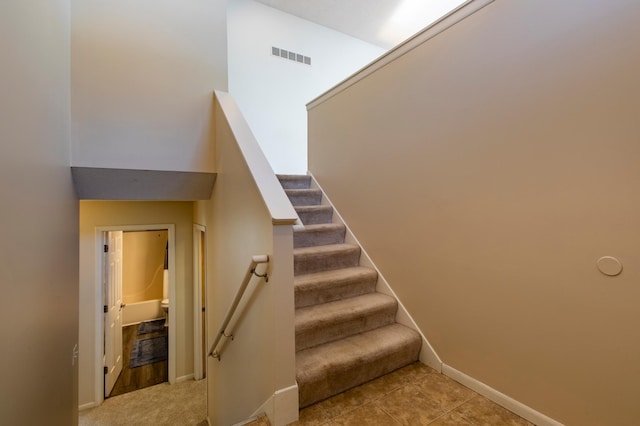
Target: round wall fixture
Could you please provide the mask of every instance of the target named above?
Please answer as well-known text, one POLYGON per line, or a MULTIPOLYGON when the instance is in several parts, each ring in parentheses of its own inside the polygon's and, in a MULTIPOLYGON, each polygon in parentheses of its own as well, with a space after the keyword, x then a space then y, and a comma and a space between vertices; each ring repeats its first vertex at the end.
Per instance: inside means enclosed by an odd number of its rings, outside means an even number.
POLYGON ((620 261, 614 257, 609 256, 605 256, 598 259, 597 264, 599 271, 608 276, 615 276, 619 275, 622 271, 622 265, 620 261))

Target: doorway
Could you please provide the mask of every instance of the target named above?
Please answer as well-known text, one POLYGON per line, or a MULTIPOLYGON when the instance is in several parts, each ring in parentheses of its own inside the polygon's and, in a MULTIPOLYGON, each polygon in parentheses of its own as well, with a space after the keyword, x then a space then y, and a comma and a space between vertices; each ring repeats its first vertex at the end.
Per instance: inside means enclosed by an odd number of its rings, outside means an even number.
POLYGON ((165 349, 168 353, 165 376, 172 385, 176 380, 176 314, 170 307, 175 306, 175 225, 171 224, 162 225, 141 225, 96 227, 96 280, 101 295, 97 311, 96 332, 96 358, 95 362, 96 380, 96 400, 101 402, 111 393, 107 386, 117 385, 113 378, 118 368, 111 369, 111 364, 120 357, 120 362, 125 361, 125 356, 130 357, 132 348, 126 345, 126 336, 133 341, 145 340, 137 346, 137 352, 146 351, 142 358, 148 355, 150 341, 153 345, 162 344, 162 336, 167 335, 164 339, 165 349), (152 269, 151 280, 157 282, 159 275, 166 276, 166 291, 161 287, 144 285, 133 291, 138 294, 138 302, 134 297, 127 300, 132 300, 130 312, 122 312, 127 309, 126 296, 120 293, 118 298, 117 281, 110 280, 110 275, 116 277, 123 272, 114 270, 109 245, 113 243, 113 236, 124 238, 128 235, 150 236, 162 240, 165 248, 162 252, 162 271, 156 266, 145 266, 152 269), (167 328, 164 327, 164 318, 160 329, 140 328, 146 316, 165 317, 163 312, 159 311, 161 299, 168 292, 169 306, 167 314, 167 328), (120 338, 120 348, 118 348, 117 325, 111 318, 118 316, 112 313, 119 309, 120 331, 125 330, 125 339, 120 338), (156 296, 155 302, 147 303, 141 299, 156 296), (156 304, 156 313, 148 313, 156 304))
MULTIPOLYGON (((121 346, 122 364, 114 384, 111 372, 105 376, 105 398, 123 394, 168 381, 168 324, 165 311, 169 301, 168 286, 168 230, 146 231, 111 231, 106 233, 109 240, 108 258, 114 257, 110 253, 119 251, 120 269, 117 273, 119 279, 105 279, 108 288, 115 284, 120 284, 121 295, 120 310, 122 315, 121 326, 121 346), (111 241, 114 234, 121 237, 122 243, 116 247, 112 247, 111 241)), ((108 338, 120 333, 110 333, 106 323, 105 348, 114 346, 108 338)), ((106 262, 109 266, 105 272, 108 276, 113 271, 112 262, 106 262)), ((111 292, 105 292, 108 301, 111 292)), ((110 356, 106 356, 108 368, 110 356)))

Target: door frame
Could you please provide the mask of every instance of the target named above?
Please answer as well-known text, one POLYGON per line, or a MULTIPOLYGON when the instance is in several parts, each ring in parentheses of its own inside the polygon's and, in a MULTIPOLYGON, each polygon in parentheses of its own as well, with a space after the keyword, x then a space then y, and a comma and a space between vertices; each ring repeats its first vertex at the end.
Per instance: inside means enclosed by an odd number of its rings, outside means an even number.
POLYGON ((95 357, 94 361, 95 383, 95 397, 96 405, 100 405, 104 400, 104 378, 103 365, 104 343, 104 314, 103 310, 104 302, 103 280, 104 262, 104 233, 110 231, 151 231, 164 230, 168 231, 168 238, 169 254, 168 258, 169 268, 169 293, 170 307, 168 317, 169 322, 168 343, 168 382, 173 385, 176 381, 176 354, 177 350, 176 343, 176 310, 177 306, 176 299, 176 281, 175 224, 150 224, 148 225, 125 225, 99 226, 95 228, 95 284, 96 288, 95 321, 95 357))
POLYGON ((206 294, 202 293, 202 281, 204 278, 206 284, 206 227, 198 224, 193 224, 193 283, 194 305, 194 377, 196 381, 204 378, 206 374, 202 367, 203 363, 202 313, 203 303, 205 307, 205 324, 208 324, 208 312, 205 301, 206 294), (200 245, 204 239, 204 248, 200 245))

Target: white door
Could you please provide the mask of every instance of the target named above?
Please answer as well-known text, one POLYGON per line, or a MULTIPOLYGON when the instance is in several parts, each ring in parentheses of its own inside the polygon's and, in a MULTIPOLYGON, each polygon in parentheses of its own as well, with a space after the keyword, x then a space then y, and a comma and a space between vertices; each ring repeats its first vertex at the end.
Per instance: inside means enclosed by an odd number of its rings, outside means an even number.
POLYGON ((123 231, 111 231, 107 233, 108 248, 105 261, 106 266, 105 289, 105 343, 104 347, 105 369, 105 397, 109 396, 123 367, 122 338, 122 253, 123 231))

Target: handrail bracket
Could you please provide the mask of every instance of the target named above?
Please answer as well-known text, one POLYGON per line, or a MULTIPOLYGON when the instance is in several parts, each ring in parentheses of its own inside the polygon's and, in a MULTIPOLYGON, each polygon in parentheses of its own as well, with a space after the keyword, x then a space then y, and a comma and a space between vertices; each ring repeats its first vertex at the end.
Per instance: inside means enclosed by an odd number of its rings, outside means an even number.
POLYGON ((259 274, 256 272, 256 268, 252 268, 254 269, 251 269, 251 273, 257 277, 264 278, 267 283, 269 282, 269 278, 267 272, 266 272, 263 274, 259 274))
POLYGON ((222 337, 233 340, 235 335, 230 331, 227 335, 227 328, 246 290, 251 279, 254 275, 258 277, 264 278, 267 283, 269 279, 267 272, 263 274, 257 274, 256 269, 258 264, 266 264, 270 261, 268 255, 257 255, 252 257, 251 262, 243 281, 238 290, 232 303, 227 312, 217 335, 209 350, 208 355, 221 361, 221 352, 217 349, 222 337))

